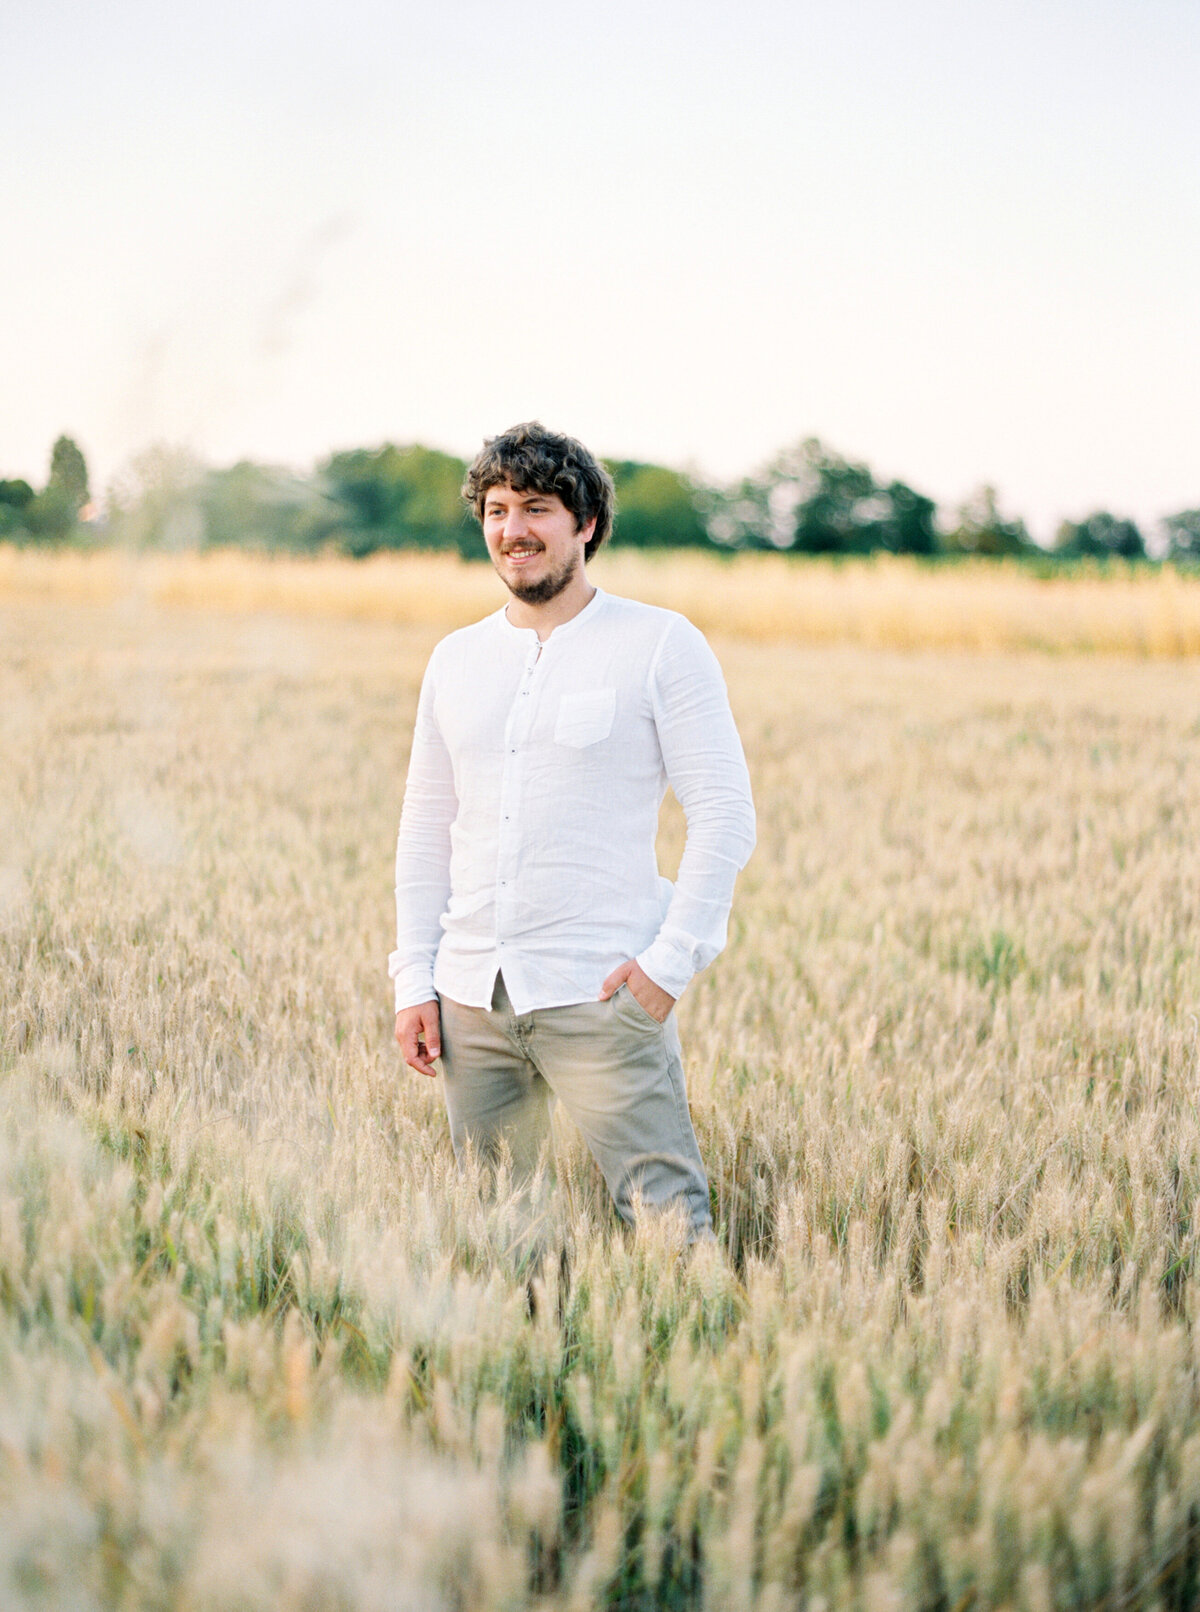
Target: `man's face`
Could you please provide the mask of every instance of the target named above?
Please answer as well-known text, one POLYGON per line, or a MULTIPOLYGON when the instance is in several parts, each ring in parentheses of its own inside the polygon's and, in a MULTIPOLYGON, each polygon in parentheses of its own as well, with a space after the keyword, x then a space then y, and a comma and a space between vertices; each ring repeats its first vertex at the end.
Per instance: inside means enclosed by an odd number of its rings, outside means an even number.
POLYGON ((483 505, 483 533, 493 565, 508 589, 518 599, 527 603, 544 603, 557 596, 569 585, 582 566, 585 547, 594 529, 594 520, 577 531, 574 516, 556 494, 516 490, 504 482, 488 488, 483 505))

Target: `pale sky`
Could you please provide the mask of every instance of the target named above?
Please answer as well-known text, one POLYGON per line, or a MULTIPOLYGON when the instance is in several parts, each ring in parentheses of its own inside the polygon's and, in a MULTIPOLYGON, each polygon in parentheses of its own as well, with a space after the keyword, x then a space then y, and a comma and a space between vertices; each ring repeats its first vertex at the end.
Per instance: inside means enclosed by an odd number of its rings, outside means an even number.
POLYGON ((101 489, 137 449, 157 440, 185 446, 214 465, 249 457, 305 467, 334 448, 416 440, 471 455, 484 435, 535 415, 603 452, 740 475, 808 434, 952 506, 985 480, 1039 535, 1101 506, 1146 522, 1200 502, 1200 5, 1194 0, 609 0, 603 7, 516 0, 204 0, 41 0, 0 8, 0 473, 43 484, 54 436, 75 435, 101 489))

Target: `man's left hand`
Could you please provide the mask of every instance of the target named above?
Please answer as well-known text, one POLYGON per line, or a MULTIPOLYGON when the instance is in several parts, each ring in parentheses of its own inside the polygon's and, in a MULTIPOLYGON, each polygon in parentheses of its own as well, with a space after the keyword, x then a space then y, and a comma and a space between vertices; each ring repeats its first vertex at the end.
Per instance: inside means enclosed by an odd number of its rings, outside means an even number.
POLYGON ((614 994, 621 984, 626 984, 638 1003, 659 1023, 663 1023, 675 1005, 676 999, 660 987, 643 971, 634 959, 618 965, 603 982, 598 1000, 606 1001, 614 994))

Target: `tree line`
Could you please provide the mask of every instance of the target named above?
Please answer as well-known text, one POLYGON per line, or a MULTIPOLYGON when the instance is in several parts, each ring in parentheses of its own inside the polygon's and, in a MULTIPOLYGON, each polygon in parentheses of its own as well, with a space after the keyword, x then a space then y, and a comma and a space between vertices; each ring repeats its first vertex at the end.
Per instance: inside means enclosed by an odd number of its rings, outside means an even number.
MULTIPOLYGON (((33 543, 122 541, 149 548, 242 548, 299 553, 335 551, 358 557, 389 549, 449 550, 471 558, 482 554, 477 527, 459 497, 466 461, 416 443, 353 449, 326 456, 308 476, 247 460, 223 469, 204 468, 180 450, 157 446, 137 457, 98 509, 90 500, 86 460, 76 443, 64 434, 54 443, 46 485, 38 491, 23 479, 0 480, 0 540, 33 543)), ((777 551, 831 555, 902 554, 1048 557, 1032 540, 1023 520, 1001 511, 994 488, 984 486, 946 520, 933 500, 899 480, 879 481, 867 465, 847 459, 813 437, 787 449, 754 475, 721 487, 658 464, 629 460, 606 460, 618 494, 613 544, 644 548, 777 551)), ((1148 556, 1146 536, 1133 520, 1103 510, 1061 524, 1050 557, 1143 560, 1148 556)), ((1165 517, 1155 535, 1154 554, 1178 563, 1200 563, 1200 507, 1165 517)))

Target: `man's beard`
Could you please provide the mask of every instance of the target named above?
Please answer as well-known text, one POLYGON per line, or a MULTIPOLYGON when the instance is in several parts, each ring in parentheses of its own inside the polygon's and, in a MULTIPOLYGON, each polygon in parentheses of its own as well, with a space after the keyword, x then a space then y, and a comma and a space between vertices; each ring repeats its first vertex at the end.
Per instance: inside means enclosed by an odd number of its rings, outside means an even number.
POLYGON ((522 602, 532 604, 546 603, 559 595, 572 581, 579 567, 580 562, 578 554, 572 554, 567 559, 560 570, 547 572, 538 581, 524 581, 519 574, 513 580, 501 573, 501 579, 512 595, 522 602))

